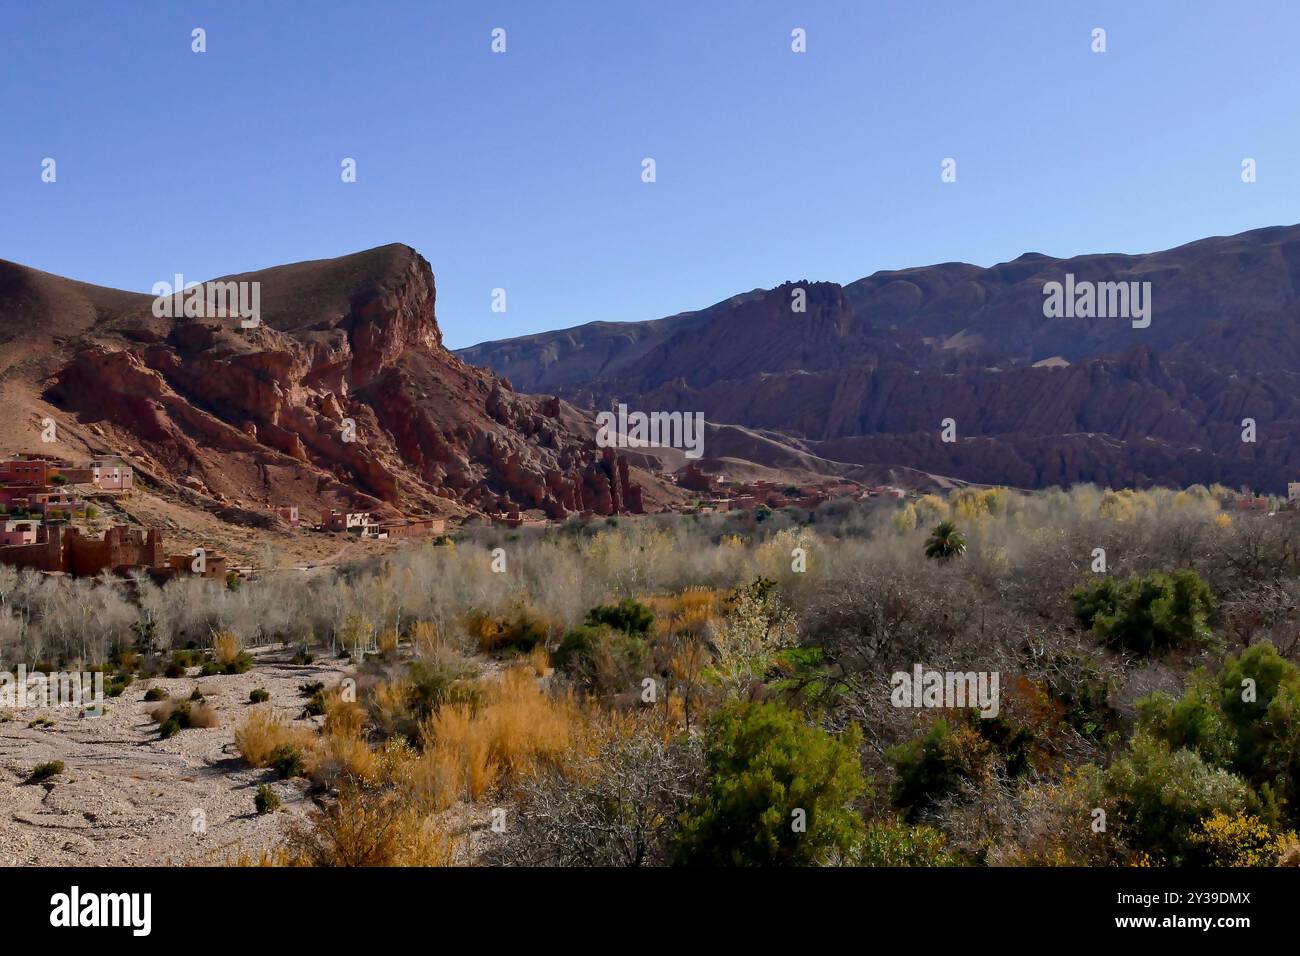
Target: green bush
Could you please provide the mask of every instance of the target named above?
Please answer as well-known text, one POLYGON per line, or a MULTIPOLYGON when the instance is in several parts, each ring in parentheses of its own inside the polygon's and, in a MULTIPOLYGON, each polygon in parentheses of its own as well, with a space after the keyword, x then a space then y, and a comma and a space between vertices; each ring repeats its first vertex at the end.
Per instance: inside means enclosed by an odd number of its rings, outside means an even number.
POLYGON ((600 625, 584 624, 571 629, 563 638, 553 657, 554 665, 566 673, 579 687, 601 696, 621 691, 644 676, 648 645, 644 639, 600 625))
POLYGON ((432 715, 437 708, 445 704, 466 704, 476 706, 481 695, 466 669, 437 664, 421 660, 412 661, 407 673, 410 689, 407 702, 412 715, 419 721, 432 715))
POLYGON ((325 692, 321 689, 312 694, 305 705, 301 717, 306 718, 324 715, 326 711, 326 703, 325 692))
POLYGON ((891 798, 894 806, 903 811, 905 822, 913 823, 944 798, 958 792, 966 781, 981 784, 996 771, 1007 777, 1016 777, 1028 769, 1033 736, 1029 729, 1014 724, 1003 714, 986 719, 970 711, 951 721, 943 717, 936 718, 924 734, 889 748, 884 755, 894 766, 895 776, 891 798))
POLYGON ((930 826, 920 825, 914 826, 899 822, 877 822, 868 824, 859 849, 857 865, 869 867, 943 867, 960 865, 958 857, 945 851, 946 838, 942 832, 930 826))
POLYGON ((1217 678, 1202 669, 1194 672, 1182 697, 1176 700, 1159 692, 1138 703, 1141 730, 1175 748, 1189 748, 1210 764, 1235 773, 1259 790, 1263 803, 1279 806, 1283 815, 1293 823, 1300 823, 1300 692, 1300 668, 1279 655, 1271 643, 1261 642, 1226 660, 1217 678))
POLYGON ((39 764, 34 768, 29 778, 29 782, 34 783, 40 782, 63 772, 65 768, 64 762, 60 760, 55 760, 39 764))
POLYGON ((1143 577, 1132 577, 1121 583, 1110 577, 1074 589, 1070 594, 1077 620, 1114 648, 1148 655, 1177 647, 1190 647, 1205 643, 1211 638, 1207 620, 1214 604, 1211 589, 1194 571, 1183 569, 1170 574, 1153 572, 1143 577))
POLYGON ((304 764, 301 752, 291 744, 281 744, 272 754, 270 764, 277 772, 281 778, 287 779, 304 774, 304 764))
POLYGON ((167 699, 169 695, 166 690, 159 686, 155 686, 150 688, 145 692, 144 699, 147 702, 152 702, 167 699))
POLYGON ((674 851, 677 861, 689 865, 803 865, 836 862, 849 858, 863 831, 862 820, 851 804, 866 792, 858 757, 860 733, 855 725, 840 739, 806 723, 799 713, 776 704, 741 702, 722 708, 709 724, 705 745, 707 791, 693 800, 684 815, 674 851), (802 818, 802 833, 795 825, 802 818))
POLYGON ((256 688, 250 691, 249 697, 250 703, 256 704, 265 702, 270 699, 270 695, 268 691, 263 688, 256 688))
POLYGON ((645 637, 655 622, 653 612, 647 607, 631 599, 625 598, 616 605, 601 605, 588 610, 585 624, 598 627, 602 625, 625 634, 645 637))
POLYGON ((1141 733, 1131 741, 1128 751, 1102 774, 1103 798, 1099 804, 1104 810, 1113 805, 1116 812, 1110 815, 1110 824, 1118 829, 1119 836, 1129 847, 1150 854, 1156 862, 1178 865, 1197 861, 1194 837, 1204 819, 1217 811, 1230 816, 1251 811, 1256 805, 1248 785, 1239 777, 1205 762, 1191 749, 1172 750, 1163 742, 1141 733))
POLYGON ((201 666, 200 675, 205 677, 212 676, 241 674, 247 672, 252 666, 252 656, 246 652, 240 652, 235 659, 225 664, 212 660, 202 662, 201 666))
POLYGON ((266 784, 260 784, 257 789, 254 800, 256 810, 258 814, 263 814, 274 812, 280 808, 281 801, 272 788, 266 784))

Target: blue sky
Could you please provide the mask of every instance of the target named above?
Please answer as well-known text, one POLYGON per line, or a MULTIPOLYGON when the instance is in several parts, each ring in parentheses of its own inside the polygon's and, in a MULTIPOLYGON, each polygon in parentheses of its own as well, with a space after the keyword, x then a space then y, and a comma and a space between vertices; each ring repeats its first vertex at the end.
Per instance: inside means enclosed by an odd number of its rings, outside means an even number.
POLYGON ((319 2, 122 3, 0 1, 0 257, 94 283, 143 291, 178 272, 193 280, 404 241, 422 251, 437 274, 439 319, 450 347, 599 320, 638 320, 703 307, 736 292, 798 278, 850 281, 878 270, 957 260, 989 265, 1024 253, 1138 252, 1300 219, 1300 107, 1294 75, 1300 4, 1145 0, 1141 3, 703 0, 518 2, 319 2), (342 158, 357 159, 358 183, 340 182, 342 158), (1242 158, 1258 160, 1258 183, 1241 183, 1242 158), (190 52, 192 28, 206 28, 208 53, 190 52), (808 53, 791 52, 790 30, 806 28, 808 53), (943 158, 957 159, 957 183, 939 182, 943 158), (506 29, 507 53, 489 52, 492 28, 506 29), (56 158, 58 182, 41 183, 42 158, 56 158), (1107 30, 1107 53, 1090 52, 1093 27, 1107 30), (507 313, 490 311, 494 287, 507 289, 507 313), (657 183, 641 182, 642 158, 656 159, 657 183))

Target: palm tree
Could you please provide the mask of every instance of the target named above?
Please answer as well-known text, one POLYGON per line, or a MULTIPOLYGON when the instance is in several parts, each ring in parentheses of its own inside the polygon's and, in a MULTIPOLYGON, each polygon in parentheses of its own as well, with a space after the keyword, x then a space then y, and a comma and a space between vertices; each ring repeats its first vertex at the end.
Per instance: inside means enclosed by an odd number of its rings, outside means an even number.
POLYGON ((944 562, 964 554, 966 547, 964 537, 958 529, 955 523, 947 519, 939 523, 931 532, 925 544, 925 556, 944 562))

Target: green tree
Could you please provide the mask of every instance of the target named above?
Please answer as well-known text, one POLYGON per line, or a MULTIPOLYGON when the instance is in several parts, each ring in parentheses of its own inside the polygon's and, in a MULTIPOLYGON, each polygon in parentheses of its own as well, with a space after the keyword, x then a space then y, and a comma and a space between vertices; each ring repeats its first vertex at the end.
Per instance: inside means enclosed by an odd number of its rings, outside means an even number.
POLYGON ((1278 654, 1272 644, 1263 641, 1244 650, 1239 656, 1229 656, 1217 677, 1202 669, 1193 674, 1181 699, 1158 693, 1139 702, 1140 726, 1146 732, 1171 746, 1192 749, 1208 762, 1239 775, 1259 790, 1265 804, 1279 804, 1287 820, 1300 824, 1300 668, 1278 654))
POLYGON ((1207 619, 1213 608, 1213 595, 1209 587, 1194 571, 1183 569, 1170 574, 1153 572, 1143 577, 1134 576, 1122 583, 1109 576, 1095 583, 1076 587, 1070 594, 1077 619, 1112 647, 1147 655, 1175 647, 1188 647, 1207 642, 1211 636, 1207 619))
POLYGON ((1130 742, 1129 751, 1110 766, 1101 778, 1103 809, 1115 808, 1121 838, 1132 848, 1152 854, 1158 862, 1179 865, 1199 862, 1195 837, 1204 819, 1219 811, 1230 816, 1250 811, 1256 805, 1250 789, 1241 778, 1203 761, 1198 754, 1188 749, 1173 750, 1163 741, 1141 733, 1130 742))
POLYGON ((855 724, 840 739, 806 723, 799 713, 774 703, 737 702, 721 709, 712 720, 705 740, 707 791, 694 799, 683 817, 674 857, 681 864, 742 866, 826 864, 849 858, 863 831, 862 820, 851 804, 867 791, 858 760, 860 733, 855 724))
POLYGON ((944 562, 964 554, 966 549, 966 543, 963 535, 958 529, 954 521, 944 520, 932 529, 925 543, 925 553, 927 557, 944 562))
POLYGON ((906 822, 913 823, 945 797, 958 793, 967 781, 980 785, 997 772, 1009 778, 1019 776, 1029 768, 1033 734, 1028 728, 1015 724, 1003 714, 990 718, 980 717, 967 710, 951 721, 943 717, 936 718, 924 734, 902 742, 888 749, 884 754, 896 770, 891 798, 894 806, 903 811, 906 822))

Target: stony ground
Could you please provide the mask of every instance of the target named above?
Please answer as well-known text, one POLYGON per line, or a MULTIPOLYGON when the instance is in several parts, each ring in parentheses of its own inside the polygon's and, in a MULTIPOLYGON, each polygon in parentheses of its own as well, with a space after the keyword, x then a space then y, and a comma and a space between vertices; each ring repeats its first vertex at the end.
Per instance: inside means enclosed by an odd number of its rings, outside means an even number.
POLYGON ((344 662, 326 658, 309 665, 290 665, 281 651, 259 653, 254 668, 241 675, 135 680, 120 697, 108 699, 103 717, 87 719, 74 708, 0 709, 0 865, 145 865, 222 863, 240 851, 254 855, 277 842, 286 820, 304 815, 311 806, 303 780, 281 781, 273 771, 248 768, 238 757, 232 736, 250 706, 249 691, 265 687, 276 710, 293 719, 300 716, 305 701, 298 689, 301 683, 320 680, 330 687, 345 675, 344 662), (220 718, 218 727, 186 729, 163 741, 146 711, 156 705, 143 701, 147 688, 156 685, 185 700, 198 685, 220 718), (260 783, 269 783, 283 802, 280 812, 258 816, 253 797, 260 783), (63 760, 65 771, 41 783, 26 783, 35 765, 54 760, 63 760), (37 718, 52 718, 52 727, 28 727, 37 718))

